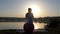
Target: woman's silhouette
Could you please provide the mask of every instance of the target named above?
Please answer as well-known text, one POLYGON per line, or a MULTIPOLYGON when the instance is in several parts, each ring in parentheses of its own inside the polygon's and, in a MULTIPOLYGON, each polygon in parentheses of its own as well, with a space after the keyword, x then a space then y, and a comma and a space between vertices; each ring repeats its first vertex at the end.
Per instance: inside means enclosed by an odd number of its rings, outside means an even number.
POLYGON ((27 23, 30 23, 28 22, 33 23, 34 15, 33 17, 32 9, 30 8, 28 8, 28 13, 26 15, 26 19, 27 23))
POLYGON ((26 34, 32 34, 32 33, 34 29, 33 21, 34 17, 32 11, 32 9, 30 8, 28 8, 28 13, 26 13, 26 23, 24 25, 24 30, 26 34))

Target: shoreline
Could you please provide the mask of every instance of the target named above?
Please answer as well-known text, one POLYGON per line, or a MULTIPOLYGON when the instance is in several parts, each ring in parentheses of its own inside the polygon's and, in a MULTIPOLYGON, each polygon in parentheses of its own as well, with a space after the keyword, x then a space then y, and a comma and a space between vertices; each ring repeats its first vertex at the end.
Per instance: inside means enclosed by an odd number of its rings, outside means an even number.
MULTIPOLYGON (((4 30, 0 30, 0 34, 23 34, 25 32, 21 32, 23 30, 20 30, 20 32, 17 32, 15 31, 18 29, 6 29, 4 30)), ((42 33, 42 31, 33 31, 33 34, 42 33)))
MULTIPOLYGON (((0 30, 0 34, 24 34, 24 32, 21 32, 23 30, 20 30, 20 32, 17 32, 15 31, 18 29, 7 29, 5 30, 0 30)), ((58 32, 59 31, 54 31, 53 29, 50 31, 33 31, 33 34, 57 34, 58 32)))

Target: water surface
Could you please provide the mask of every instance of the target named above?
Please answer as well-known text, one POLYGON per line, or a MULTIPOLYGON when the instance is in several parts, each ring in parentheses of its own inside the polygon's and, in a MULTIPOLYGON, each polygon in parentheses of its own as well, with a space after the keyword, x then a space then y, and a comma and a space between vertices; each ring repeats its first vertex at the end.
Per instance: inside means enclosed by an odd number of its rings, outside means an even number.
MULTIPOLYGON (((23 29, 23 26, 25 22, 0 22, 0 30, 5 29, 23 29)), ((35 29, 44 29, 46 27, 44 26, 48 24, 45 23, 37 23, 39 22, 36 23, 34 22, 35 29)))

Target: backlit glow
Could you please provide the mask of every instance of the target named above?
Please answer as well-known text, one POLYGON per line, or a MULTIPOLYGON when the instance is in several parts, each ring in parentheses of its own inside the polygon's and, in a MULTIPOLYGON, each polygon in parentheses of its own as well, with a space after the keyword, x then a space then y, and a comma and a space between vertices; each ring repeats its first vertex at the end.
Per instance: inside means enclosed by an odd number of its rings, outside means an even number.
POLYGON ((28 5, 27 8, 32 8, 32 12, 34 16, 34 17, 38 18, 40 14, 41 11, 39 10, 41 10, 38 5, 28 5))

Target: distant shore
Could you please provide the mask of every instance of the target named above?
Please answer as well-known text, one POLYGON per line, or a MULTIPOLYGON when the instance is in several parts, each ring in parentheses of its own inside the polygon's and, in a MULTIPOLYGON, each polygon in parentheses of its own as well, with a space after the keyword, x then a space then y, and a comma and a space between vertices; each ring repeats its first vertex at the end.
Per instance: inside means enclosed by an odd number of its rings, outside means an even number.
MULTIPOLYGON (((25 18, 21 18, 15 17, 0 17, 0 22, 25 22, 25 18)), ((43 17, 35 18, 36 21, 41 23, 42 22, 47 23, 51 20, 49 19, 57 19, 60 23, 60 16, 56 17, 43 17)))

